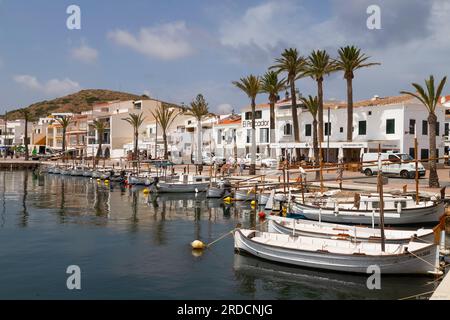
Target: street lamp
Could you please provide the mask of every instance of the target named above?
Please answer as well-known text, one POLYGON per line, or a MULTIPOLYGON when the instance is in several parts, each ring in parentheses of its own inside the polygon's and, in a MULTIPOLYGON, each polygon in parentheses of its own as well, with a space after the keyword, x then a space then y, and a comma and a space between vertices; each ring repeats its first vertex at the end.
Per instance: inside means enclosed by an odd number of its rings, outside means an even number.
POLYGON ((329 106, 327 111, 328 113, 327 121, 328 123, 327 141, 327 154, 326 161, 329 162, 329 140, 331 131, 331 127, 330 112, 330 108, 329 106))

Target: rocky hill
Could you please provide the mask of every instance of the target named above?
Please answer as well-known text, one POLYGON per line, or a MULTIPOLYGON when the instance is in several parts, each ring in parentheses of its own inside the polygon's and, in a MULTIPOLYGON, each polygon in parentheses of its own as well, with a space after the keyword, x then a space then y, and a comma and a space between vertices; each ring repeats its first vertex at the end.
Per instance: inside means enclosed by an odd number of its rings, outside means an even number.
MULTIPOLYGON (((35 119, 46 116, 53 112, 71 112, 78 113, 92 109, 92 106, 98 103, 117 100, 123 101, 128 100, 137 100, 148 99, 149 97, 145 95, 138 95, 115 91, 95 89, 91 89, 87 90, 82 90, 73 94, 47 101, 47 100, 35 103, 25 108, 30 111, 31 119, 35 119)), ((19 109, 8 112, 8 120, 12 120, 20 118, 24 118, 19 109)))

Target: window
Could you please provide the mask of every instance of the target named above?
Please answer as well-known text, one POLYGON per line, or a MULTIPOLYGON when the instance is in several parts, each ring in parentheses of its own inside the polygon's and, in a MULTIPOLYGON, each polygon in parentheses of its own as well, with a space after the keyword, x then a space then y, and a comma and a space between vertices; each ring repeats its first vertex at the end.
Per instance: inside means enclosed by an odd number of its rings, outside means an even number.
POLYGON ((136 110, 141 110, 141 103, 139 102, 140 103, 135 103, 134 106, 136 110))
POLYGON ((305 127, 305 136, 311 136, 312 125, 310 124, 306 124, 305 127))
POLYGON ((328 122, 326 124, 325 122, 324 131, 324 135, 326 136, 330 136, 331 134, 331 124, 332 123, 328 122))
POLYGON ((416 120, 414 119, 410 119, 409 122, 409 134, 415 134, 415 130, 416 120))
POLYGON ((288 136, 292 135, 292 125, 290 123, 286 123, 284 127, 284 135, 288 136))
POLYGON ((269 141, 269 128, 260 128, 260 143, 268 143, 269 141))
POLYGON ((430 158, 429 157, 429 152, 428 154, 429 150, 427 149, 421 149, 421 158, 422 160, 430 158))
POLYGON ((343 127, 340 127, 340 133, 343 133, 343 127))
POLYGON ((222 144, 222 129, 218 129, 220 130, 217 130, 217 140, 218 144, 222 144))
POLYGON ((447 136, 449 135, 449 123, 445 123, 444 128, 444 135, 447 136))
POLYGON ((416 149, 412 148, 409 148, 409 153, 410 157, 414 159, 415 154, 414 150, 416 149))
POLYGON ((358 134, 361 135, 366 135, 367 123, 366 121, 359 121, 358 130, 358 134))
POLYGON ((369 116, 372 115, 372 111, 368 111, 368 114, 369 116))
POLYGON ((395 119, 387 119, 386 122, 386 134, 394 134, 395 132, 395 119))
POLYGON ((440 123, 438 122, 436 122, 436 136, 439 136, 440 134, 440 123))
POLYGON ((247 134, 246 141, 247 143, 251 143, 252 131, 251 129, 247 129, 247 134))
POLYGON ((428 122, 425 120, 423 120, 422 123, 422 135, 428 135, 428 122))
POLYGON ((390 160, 388 161, 395 162, 399 162, 401 161, 400 158, 399 158, 395 155, 389 155, 388 159, 390 160))

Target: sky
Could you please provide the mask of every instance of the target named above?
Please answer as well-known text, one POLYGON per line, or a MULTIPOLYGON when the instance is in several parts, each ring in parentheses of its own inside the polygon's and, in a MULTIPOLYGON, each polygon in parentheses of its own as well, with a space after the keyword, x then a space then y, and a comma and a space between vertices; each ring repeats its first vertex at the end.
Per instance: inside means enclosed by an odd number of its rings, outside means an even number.
MULTIPOLYGON (((400 90, 412 90, 411 82, 421 82, 432 73, 438 78, 450 74, 450 0, 246 0, 178 0, 153 1, 149 0, 70 0, 47 1, 0 0, 0 112, 26 106, 32 103, 55 98, 84 89, 108 89, 146 95, 169 102, 189 104, 199 92, 205 96, 212 111, 222 113, 240 110, 249 104, 247 96, 233 86, 231 82, 250 74, 263 75, 285 48, 294 47, 305 57, 314 49, 325 49, 335 57, 340 46, 355 45, 381 65, 356 71, 354 83, 354 96, 356 100, 369 98, 375 95, 384 96, 397 95, 400 90), (65 24, 70 15, 66 12, 69 5, 78 5, 81 11, 81 30, 69 30, 65 24), (381 29, 369 29, 366 22, 370 15, 366 9, 371 5, 379 5, 381 29)), ((325 99, 346 100, 346 86, 342 73, 335 73, 325 79, 324 89, 325 99)), ((303 95, 316 94, 316 85, 310 78, 298 80, 297 86, 303 95)), ((267 102, 267 96, 259 94, 257 103, 267 102)), ((450 93, 450 83, 445 92, 450 93)))

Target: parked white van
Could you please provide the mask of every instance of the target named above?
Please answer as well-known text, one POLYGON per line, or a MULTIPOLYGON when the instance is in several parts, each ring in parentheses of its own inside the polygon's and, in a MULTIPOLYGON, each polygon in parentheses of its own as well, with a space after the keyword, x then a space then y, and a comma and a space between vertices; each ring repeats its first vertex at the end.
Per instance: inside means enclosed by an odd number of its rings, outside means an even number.
MULTIPOLYGON (((390 175, 397 175, 403 178, 415 178, 415 163, 413 158, 409 154, 388 152, 386 153, 381 153, 382 166, 382 170, 383 174, 390 175)), ((361 161, 363 162, 361 172, 367 176, 371 176, 378 173, 378 153, 363 153, 361 161)), ((426 171, 422 164, 419 161, 418 165, 418 169, 419 177, 425 176, 426 171)))

